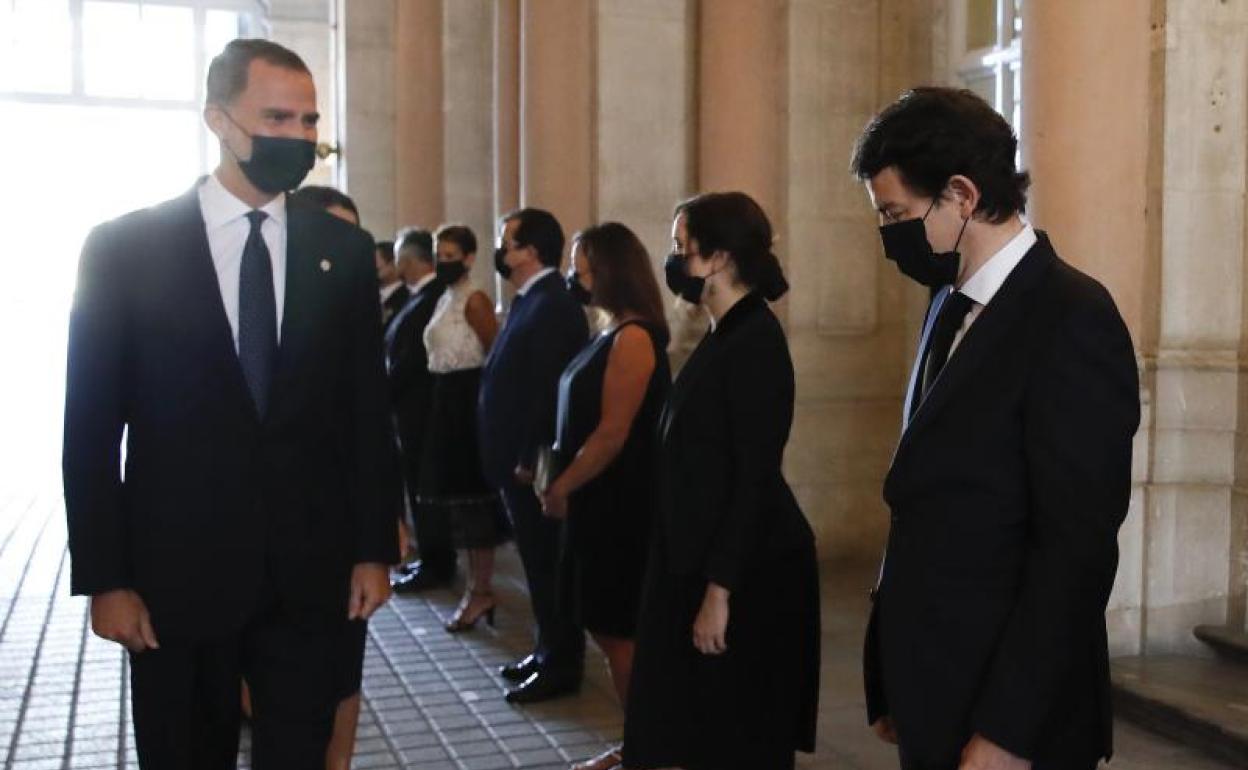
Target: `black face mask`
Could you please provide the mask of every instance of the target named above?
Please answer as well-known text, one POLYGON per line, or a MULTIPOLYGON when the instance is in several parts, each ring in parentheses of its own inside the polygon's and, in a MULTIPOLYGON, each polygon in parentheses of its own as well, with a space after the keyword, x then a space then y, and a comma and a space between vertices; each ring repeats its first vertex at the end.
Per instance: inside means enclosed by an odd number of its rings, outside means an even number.
POLYGON ((226 112, 227 117, 252 141, 251 159, 244 161, 235 154, 236 161, 246 177, 257 189, 269 194, 277 194, 297 188, 314 165, 316 144, 312 141, 298 138, 276 137, 249 134, 226 112))
POLYGON ((667 257, 664 268, 667 286, 673 293, 691 303, 700 305, 705 285, 706 278, 692 276, 688 273, 687 256, 673 252, 667 257))
POLYGON ((450 261, 448 262, 438 262, 436 266, 436 274, 439 280, 448 285, 456 284, 467 272, 467 266, 461 261, 450 261))
POLYGON ((581 283, 577 274, 571 273, 565 277, 565 284, 567 289, 574 299, 583 305, 587 306, 591 304, 592 298, 592 293, 581 283))
POLYGON ((513 270, 505 261, 505 257, 507 253, 507 249, 503 247, 498 247, 494 253, 494 262, 497 273, 505 280, 509 279, 513 270))
POLYGON ((935 252, 928 241, 924 223, 935 204, 935 199, 923 217, 881 226, 879 229, 886 257, 896 263, 900 272, 922 285, 932 288, 939 288, 956 282, 960 264, 960 254, 957 249, 969 219, 965 220, 952 251, 941 253, 935 252))

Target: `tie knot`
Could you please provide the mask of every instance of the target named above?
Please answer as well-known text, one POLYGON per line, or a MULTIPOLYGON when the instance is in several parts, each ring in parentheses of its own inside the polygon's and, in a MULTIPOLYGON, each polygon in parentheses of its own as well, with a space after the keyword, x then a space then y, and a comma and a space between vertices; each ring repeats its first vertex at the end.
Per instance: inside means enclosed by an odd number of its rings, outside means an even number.
POLYGON ((246 214, 246 218, 248 219, 253 230, 259 228, 262 223, 268 217, 267 213, 261 210, 251 210, 246 214))

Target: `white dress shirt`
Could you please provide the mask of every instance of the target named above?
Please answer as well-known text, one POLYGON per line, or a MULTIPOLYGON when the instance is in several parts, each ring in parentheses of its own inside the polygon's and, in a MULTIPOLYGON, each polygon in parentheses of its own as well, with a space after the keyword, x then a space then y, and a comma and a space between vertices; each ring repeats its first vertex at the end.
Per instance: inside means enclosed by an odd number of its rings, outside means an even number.
POLYGON ((414 295, 422 289, 436 278, 436 272, 432 273, 429 273, 424 276, 415 283, 413 284, 406 284, 410 294, 414 295))
POLYGON ((1030 224, 1024 223, 1023 229, 974 273, 957 291, 970 298, 973 303, 954 339, 949 354, 951 357, 963 338, 980 313, 989 303, 1021 260, 1037 241, 1034 229, 1030 224))
POLYGON ((380 303, 384 305, 397 290, 400 286, 404 285, 401 280, 397 280, 392 283, 379 289, 380 303))
POLYGON ((538 282, 550 274, 556 272, 556 269, 551 267, 545 267, 525 282, 517 291, 517 296, 523 296, 538 282))
MULTIPOLYGON (((246 217, 252 208, 228 191, 215 175, 209 175, 197 190, 209 246, 225 310, 231 329, 236 352, 238 348, 239 320, 239 296, 241 261, 251 224, 246 217)), ((287 218, 285 194, 281 194, 260 209, 268 215, 261 224, 261 235, 268 249, 272 266, 275 297, 277 330, 279 343, 283 316, 286 281, 287 218)))

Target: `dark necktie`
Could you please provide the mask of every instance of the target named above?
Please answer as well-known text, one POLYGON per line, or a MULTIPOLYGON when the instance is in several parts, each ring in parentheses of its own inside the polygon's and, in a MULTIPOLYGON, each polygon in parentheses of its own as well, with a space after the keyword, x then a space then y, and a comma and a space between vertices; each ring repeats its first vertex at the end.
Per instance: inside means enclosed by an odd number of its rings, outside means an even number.
POLYGON ((959 292, 953 292, 942 306, 933 330, 923 374, 922 399, 926 398, 943 367, 946 363, 954 340, 973 304, 969 297, 959 292))
POLYGON ((250 223, 250 230, 244 248, 240 270, 238 348, 239 358, 248 387, 260 417, 265 416, 277 349, 276 303, 270 254, 261 234, 261 224, 268 215, 258 210, 253 210, 246 215, 250 223))

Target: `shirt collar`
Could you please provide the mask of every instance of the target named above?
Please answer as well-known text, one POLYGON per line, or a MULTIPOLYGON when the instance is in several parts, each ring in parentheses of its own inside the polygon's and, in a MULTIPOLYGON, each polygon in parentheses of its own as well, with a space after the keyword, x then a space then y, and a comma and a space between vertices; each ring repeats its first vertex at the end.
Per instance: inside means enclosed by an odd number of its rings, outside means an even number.
MULTIPOLYGON (((207 176, 200 189, 200 196, 206 229, 210 232, 245 216, 253 209, 225 188, 216 175, 207 176)), ((286 194, 279 194, 260 209, 279 225, 284 228, 286 223, 286 194)))
POLYGON ((556 272, 555 268, 549 267, 545 267, 533 276, 518 289, 517 295, 523 296, 538 282, 547 276, 556 272))
POLYGON ((395 281, 395 282, 380 288, 381 301, 384 302, 388 300, 399 288, 405 284, 401 281, 395 281))
POLYGON ((415 294, 437 278, 436 273, 428 273, 413 284, 408 284, 408 288, 411 293, 415 294))
POLYGON ((1025 221, 1023 229, 974 273, 958 290, 979 305, 986 306, 1000 289, 1018 263, 1037 242, 1037 237, 1033 227, 1025 221))

